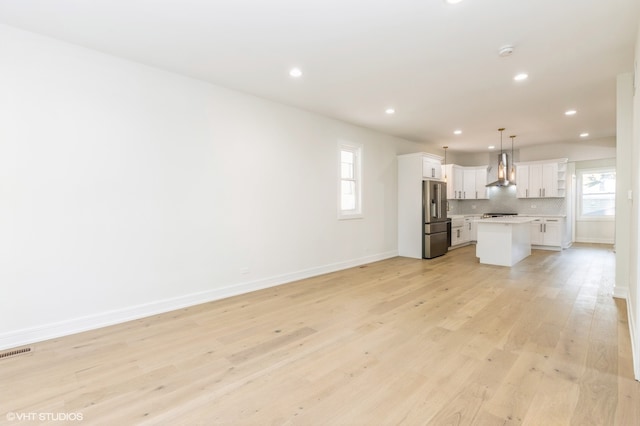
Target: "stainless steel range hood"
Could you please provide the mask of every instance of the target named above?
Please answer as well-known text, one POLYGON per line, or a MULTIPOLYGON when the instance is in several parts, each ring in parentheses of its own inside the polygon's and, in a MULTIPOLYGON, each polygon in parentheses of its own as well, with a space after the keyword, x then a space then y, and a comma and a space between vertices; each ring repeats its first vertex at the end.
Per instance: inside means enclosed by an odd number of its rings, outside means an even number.
POLYGON ((514 181, 513 183, 508 180, 508 176, 509 166, 507 153, 503 152, 498 155, 499 162, 498 160, 499 167, 498 165, 498 180, 497 180, 486 185, 486 187, 506 187, 516 183, 514 181), (503 165, 502 174, 502 178, 500 175, 500 165, 503 165))

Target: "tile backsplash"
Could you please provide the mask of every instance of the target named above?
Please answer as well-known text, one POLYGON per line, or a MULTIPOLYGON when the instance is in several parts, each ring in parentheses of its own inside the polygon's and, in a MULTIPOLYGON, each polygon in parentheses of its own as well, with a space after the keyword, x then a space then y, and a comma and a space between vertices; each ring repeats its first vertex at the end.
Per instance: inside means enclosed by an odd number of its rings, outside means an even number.
POLYGON ((516 187, 512 186, 510 187, 493 187, 489 189, 489 200, 449 200, 449 206, 448 215, 461 214, 481 214, 490 212, 509 213, 551 215, 566 215, 566 198, 538 198, 520 199, 516 198, 516 187))

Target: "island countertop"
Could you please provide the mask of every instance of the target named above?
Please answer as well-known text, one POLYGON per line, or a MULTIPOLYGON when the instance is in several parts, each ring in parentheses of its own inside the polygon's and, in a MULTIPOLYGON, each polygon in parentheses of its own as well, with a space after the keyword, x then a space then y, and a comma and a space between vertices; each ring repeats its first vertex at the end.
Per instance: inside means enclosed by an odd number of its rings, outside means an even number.
POLYGON ((480 223, 485 223, 518 224, 532 222, 537 218, 531 217, 509 216, 505 216, 503 217, 496 217, 480 219, 475 222, 480 223))

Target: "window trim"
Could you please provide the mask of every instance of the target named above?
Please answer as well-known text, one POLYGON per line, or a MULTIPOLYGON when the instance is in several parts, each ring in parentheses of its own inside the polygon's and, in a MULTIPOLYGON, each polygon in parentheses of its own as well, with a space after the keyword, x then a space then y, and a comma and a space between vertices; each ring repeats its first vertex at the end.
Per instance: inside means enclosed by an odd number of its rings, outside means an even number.
POLYGON ((337 152, 337 210, 338 220, 359 219, 364 217, 362 205, 362 194, 363 182, 362 175, 363 153, 364 149, 362 144, 351 142, 339 141, 337 152), (342 151, 348 151, 353 153, 355 158, 354 165, 354 176, 356 196, 355 198, 356 208, 349 210, 342 210, 342 183, 343 181, 341 173, 342 167, 342 159, 341 157, 342 151))
MULTIPOLYGON (((617 180, 616 166, 602 166, 604 167, 599 167, 584 169, 577 169, 576 172, 577 181, 576 200, 576 221, 583 222, 596 222, 600 221, 605 222, 614 222, 616 215, 608 216, 600 215, 602 216, 588 216, 582 215, 583 194, 582 190, 583 174, 611 172, 616 173, 616 178, 617 180)), ((614 190, 614 201, 617 194, 614 190)))

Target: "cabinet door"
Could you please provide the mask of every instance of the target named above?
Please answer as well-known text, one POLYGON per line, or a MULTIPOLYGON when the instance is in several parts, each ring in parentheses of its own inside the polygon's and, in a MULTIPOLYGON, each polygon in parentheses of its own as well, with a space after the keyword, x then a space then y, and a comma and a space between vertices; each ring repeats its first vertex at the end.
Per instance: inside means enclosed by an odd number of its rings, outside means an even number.
POLYGON ((558 163, 546 163, 542 165, 542 197, 558 197, 558 163))
POLYGON ((537 219, 531 223, 531 245, 544 245, 544 238, 543 229, 544 225, 542 220, 537 219))
POLYGON ((453 179, 454 197, 456 199, 463 199, 463 169, 459 166, 454 165, 452 168, 453 179))
POLYGON ((559 219, 548 219, 543 223, 544 239, 544 245, 551 246, 561 246, 562 234, 562 225, 559 219))
POLYGON ((528 198, 539 198, 543 197, 543 164, 535 164, 533 165, 529 165, 529 193, 528 198))
POLYGON ((435 160, 429 158, 423 157, 423 178, 436 179, 442 179, 442 174, 441 167, 440 163, 435 160))
POLYGON ((443 165, 442 168, 443 179, 446 181, 447 193, 447 200, 456 199, 455 186, 454 180, 455 181, 453 174, 453 167, 452 163, 447 165, 443 165))
POLYGON ((454 246, 461 244, 462 244, 463 240, 463 230, 464 226, 462 227, 452 228, 452 240, 451 245, 454 246))
POLYGON ((485 167, 475 169, 476 199, 488 199, 488 192, 486 187, 487 181, 487 171, 485 167))
POLYGON ((465 168, 463 170, 463 180, 462 199, 476 199, 476 188, 475 169, 465 168))
POLYGON ((462 241, 460 242, 469 242, 471 239, 471 219, 469 218, 465 218, 465 219, 462 232, 462 241))
POLYGON ((464 242, 477 241, 477 230, 475 220, 474 218, 465 218, 463 235, 464 237, 464 242))
POLYGON ((529 187, 529 165, 518 165, 516 171, 516 194, 517 198, 529 198, 530 194, 529 187))

